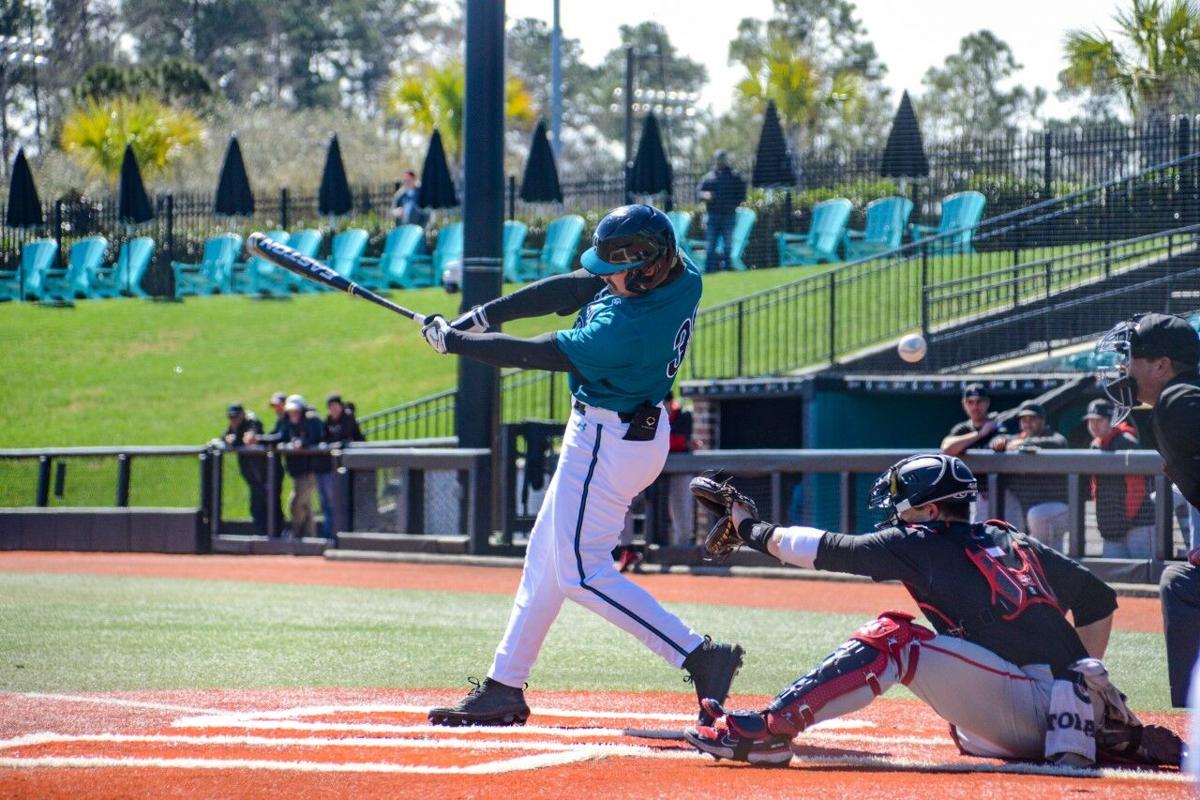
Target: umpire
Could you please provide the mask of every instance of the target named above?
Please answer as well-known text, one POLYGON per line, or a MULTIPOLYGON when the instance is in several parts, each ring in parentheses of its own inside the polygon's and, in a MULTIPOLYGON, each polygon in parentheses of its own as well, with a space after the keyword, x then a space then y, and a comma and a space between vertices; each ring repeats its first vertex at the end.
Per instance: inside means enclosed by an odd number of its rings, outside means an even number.
POLYGON ((1186 708, 1191 670, 1200 649, 1200 534, 1195 523, 1200 515, 1200 447, 1200 339, 1185 319, 1174 315, 1147 313, 1115 326, 1101 341, 1096 350, 1117 353, 1116 367, 1105 382, 1105 389, 1117 406, 1117 423, 1126 416, 1136 400, 1153 407, 1151 422, 1156 448, 1163 458, 1165 472, 1192 507, 1192 530, 1187 563, 1173 563, 1164 570, 1160 583, 1172 705, 1186 708))

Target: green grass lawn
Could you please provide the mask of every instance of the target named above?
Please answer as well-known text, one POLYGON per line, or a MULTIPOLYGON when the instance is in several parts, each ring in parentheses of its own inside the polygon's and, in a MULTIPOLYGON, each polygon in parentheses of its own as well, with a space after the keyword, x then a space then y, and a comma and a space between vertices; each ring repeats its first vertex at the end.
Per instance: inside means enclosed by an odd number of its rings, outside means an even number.
MULTIPOLYGON (((483 676, 507 619, 511 601, 508 596, 211 581, 0 573, 0 690, 61 692, 222 687, 465 687, 466 675, 483 676)), ((671 608, 696 628, 719 638, 737 638, 749 653, 736 687, 741 692, 772 695, 819 661, 863 621, 861 616, 734 608, 701 604, 673 604, 671 608)), ((596 616, 568 602, 549 637, 530 682, 533 690, 599 689, 633 691, 690 691, 680 676, 629 637, 596 616)), ((1167 709, 1165 654, 1159 634, 1117 632, 1106 660, 1116 681, 1139 709, 1167 709)), ((889 696, 908 696, 895 689, 889 696)))

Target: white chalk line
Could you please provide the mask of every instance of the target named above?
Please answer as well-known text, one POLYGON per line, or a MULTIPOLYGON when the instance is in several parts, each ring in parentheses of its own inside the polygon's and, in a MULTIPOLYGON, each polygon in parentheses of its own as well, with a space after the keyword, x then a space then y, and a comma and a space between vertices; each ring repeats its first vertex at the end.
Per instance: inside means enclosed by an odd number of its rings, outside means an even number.
MULTIPOLYGON (((266 711, 232 712, 221 716, 266 720, 271 719, 282 719, 352 713, 365 714, 426 714, 430 709, 430 705, 402 704, 368 704, 364 705, 332 705, 304 706, 266 711)), ((590 710, 576 710, 556 708, 534 708, 530 715, 563 718, 585 718, 611 720, 623 720, 627 719, 669 722, 687 722, 695 720, 696 714, 629 711, 625 712, 590 710)))
POLYGON ((14 696, 31 699, 61 702, 89 703, 122 707, 148 709, 193 714, 219 715, 232 712, 225 709, 205 708, 135 700, 117 697, 60 694, 48 693, 10 693, 14 696))

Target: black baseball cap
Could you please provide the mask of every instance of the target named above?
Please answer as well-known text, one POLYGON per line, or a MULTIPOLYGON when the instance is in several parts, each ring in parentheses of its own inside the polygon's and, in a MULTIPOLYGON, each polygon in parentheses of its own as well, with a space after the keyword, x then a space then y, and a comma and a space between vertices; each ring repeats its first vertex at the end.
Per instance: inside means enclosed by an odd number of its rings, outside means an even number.
POLYGON ((1179 316, 1157 313, 1148 313, 1135 318, 1135 328, 1130 338, 1130 354, 1132 358, 1154 358, 1165 357, 1191 365, 1196 365, 1200 360, 1200 338, 1197 333, 1186 320, 1179 316))
POLYGON ((1089 403, 1083 419, 1099 418, 1109 420, 1113 418, 1114 407, 1112 402, 1103 398, 1093 400, 1089 403))
POLYGON ((339 404, 344 406, 345 404, 342 399, 341 395, 337 393, 334 393, 327 396, 326 401, 327 406, 335 402, 339 404))
POLYGON ((973 382, 965 385, 962 394, 963 399, 972 397, 985 398, 990 398, 990 394, 984 384, 977 382, 973 382))
POLYGON ((242 404, 238 403, 231 403, 227 409, 227 416, 232 416, 244 414, 244 408, 242 404))
POLYGON ((1018 408, 1017 417, 1028 416, 1037 416, 1043 418, 1047 416, 1046 410, 1044 406, 1031 400, 1028 400, 1021 403, 1018 408))

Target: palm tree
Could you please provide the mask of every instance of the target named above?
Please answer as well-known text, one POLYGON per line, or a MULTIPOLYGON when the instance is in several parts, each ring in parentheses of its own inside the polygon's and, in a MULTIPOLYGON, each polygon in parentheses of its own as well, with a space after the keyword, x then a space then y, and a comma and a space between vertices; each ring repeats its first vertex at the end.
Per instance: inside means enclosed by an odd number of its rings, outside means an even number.
MULTIPOLYGON (((461 61, 452 61, 442 65, 428 65, 417 72, 394 77, 385 87, 382 100, 385 111, 391 117, 411 123, 425 131, 440 130, 450 157, 457 164, 462 156, 465 88, 465 70, 461 61)), ((536 116, 532 97, 519 78, 509 77, 506 82, 505 114, 509 121, 526 124, 532 122, 536 116)))
POLYGON ((738 93, 755 114, 764 112, 768 101, 774 101, 793 153, 800 152, 801 139, 806 135, 811 139, 833 115, 851 119, 861 114, 865 96, 862 76, 850 70, 828 70, 801 52, 798 45, 789 38, 774 32, 763 49, 740 54, 739 59, 746 70, 746 76, 737 85, 738 93))
POLYGON ((150 173, 162 173, 185 151, 200 146, 205 126, 192 111, 167 106, 155 98, 119 96, 105 100, 90 100, 72 110, 64 119, 60 140, 62 149, 89 170, 113 181, 119 174, 126 144, 131 144, 142 169, 150 173))
POLYGON ((1119 92, 1135 117, 1168 112, 1177 99, 1195 86, 1200 73, 1200 7, 1192 0, 1133 0, 1130 9, 1115 14, 1116 34, 1113 38, 1100 29, 1094 32, 1075 30, 1068 33, 1065 44, 1067 67, 1059 75, 1061 84, 1068 93, 1088 92, 1101 97, 1119 92))

